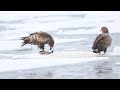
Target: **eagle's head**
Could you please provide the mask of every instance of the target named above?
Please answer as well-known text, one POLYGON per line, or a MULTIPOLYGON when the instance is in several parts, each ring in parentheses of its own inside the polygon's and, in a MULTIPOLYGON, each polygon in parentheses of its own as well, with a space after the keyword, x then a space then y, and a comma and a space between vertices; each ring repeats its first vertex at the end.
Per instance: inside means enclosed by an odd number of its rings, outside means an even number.
POLYGON ((54 40, 52 39, 53 40, 49 41, 48 45, 50 46, 50 49, 51 51, 54 45, 54 40))
POLYGON ((107 27, 102 27, 100 31, 100 32, 105 33, 109 33, 109 31, 107 27))

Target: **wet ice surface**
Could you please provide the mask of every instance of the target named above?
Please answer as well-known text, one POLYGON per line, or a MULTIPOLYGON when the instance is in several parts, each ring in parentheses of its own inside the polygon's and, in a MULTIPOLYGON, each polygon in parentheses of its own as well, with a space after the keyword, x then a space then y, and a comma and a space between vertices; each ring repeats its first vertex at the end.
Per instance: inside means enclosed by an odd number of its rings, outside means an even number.
POLYGON ((116 61, 117 62, 120 60, 120 57, 118 57, 117 56, 118 60, 116 60, 116 57, 112 57, 110 57, 110 60, 95 61, 91 62, 77 64, 69 65, 55 66, 43 68, 39 68, 27 70, 21 70, 10 72, 8 72, 0 73, 0 78, 13 79, 119 79, 120 77, 120 66, 119 62, 117 65, 116 61))
MULTIPOLYGON (((120 78, 120 56, 119 52, 120 48, 120 32, 119 28, 120 18, 120 12, 66 12, 14 12, 0 12, 0 66, 0 72, 1 70, 0 74, 0 78, 3 79, 5 78, 10 79, 116 79, 120 78), (110 53, 108 57, 110 59, 98 60, 97 57, 95 61, 92 60, 88 62, 81 62, 76 64, 64 65, 55 65, 47 67, 41 67, 41 66, 35 69, 36 68, 33 69, 34 66, 30 66, 28 70, 23 69, 25 66, 20 65, 19 63, 23 63, 25 65, 33 65, 29 60, 30 58, 36 61, 38 61, 36 59, 38 56, 34 54, 39 52, 39 50, 36 46, 32 46, 28 45, 22 48, 19 46, 21 46, 21 42, 19 39, 20 37, 28 35, 31 33, 38 31, 44 31, 49 33, 54 37, 55 43, 54 50, 55 52, 70 51, 91 51, 92 44, 95 38, 99 33, 100 29, 103 25, 108 27, 110 31, 110 35, 112 36, 113 40, 112 47, 108 48, 108 52, 110 53), (14 71, 15 67, 12 71, 3 72, 5 71, 3 70, 9 68, 4 65, 8 66, 12 65, 17 68, 17 65, 10 62, 14 62, 14 60, 18 64, 21 70, 14 71), (20 54, 20 58, 14 58, 19 56, 20 54), (27 60, 24 63, 23 60, 27 60), (23 58, 29 58, 29 59, 25 59, 23 58), (28 56, 24 55, 28 54, 28 56)), ((52 59, 47 59, 52 62, 52 59)), ((76 60, 73 57, 72 60, 76 60)), ((48 50, 48 47, 45 48, 48 50)))

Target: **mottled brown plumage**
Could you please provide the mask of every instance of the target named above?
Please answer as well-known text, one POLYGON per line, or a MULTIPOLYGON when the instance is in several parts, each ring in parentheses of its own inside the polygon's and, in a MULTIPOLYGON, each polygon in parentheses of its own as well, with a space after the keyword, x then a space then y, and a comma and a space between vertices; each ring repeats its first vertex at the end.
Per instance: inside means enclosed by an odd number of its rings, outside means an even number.
POLYGON ((101 28, 102 34, 99 34, 96 38, 93 44, 92 48, 94 51, 92 52, 99 53, 102 51, 104 51, 104 53, 106 53, 108 46, 109 48, 112 42, 112 39, 110 35, 109 36, 109 32, 107 28, 105 27, 103 27, 101 28))
POLYGON ((51 35, 45 32, 39 31, 41 32, 36 32, 29 35, 30 36, 22 37, 21 40, 23 40, 23 44, 20 46, 22 47, 27 44, 36 45, 42 50, 40 51, 41 53, 44 52, 44 45, 47 44, 50 46, 50 51, 52 49, 54 45, 54 41, 51 35))

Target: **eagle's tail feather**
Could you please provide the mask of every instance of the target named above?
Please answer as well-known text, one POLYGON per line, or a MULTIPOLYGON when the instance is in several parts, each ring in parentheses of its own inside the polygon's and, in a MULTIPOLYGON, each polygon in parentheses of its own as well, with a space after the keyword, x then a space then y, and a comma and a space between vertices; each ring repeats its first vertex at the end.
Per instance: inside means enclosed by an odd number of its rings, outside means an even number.
POLYGON ((24 39, 28 37, 21 37, 20 40, 26 40, 24 39))
POLYGON ((28 43, 29 42, 29 38, 27 37, 22 37, 19 39, 24 41, 23 42, 21 46, 22 47, 28 43))

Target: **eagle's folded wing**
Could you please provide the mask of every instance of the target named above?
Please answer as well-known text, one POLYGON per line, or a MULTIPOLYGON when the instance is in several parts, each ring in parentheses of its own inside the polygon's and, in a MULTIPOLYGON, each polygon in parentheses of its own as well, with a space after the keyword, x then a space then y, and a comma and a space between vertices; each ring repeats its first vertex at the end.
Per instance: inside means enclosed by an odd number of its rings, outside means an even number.
POLYGON ((93 50, 95 46, 97 42, 98 42, 104 37, 103 34, 99 34, 96 38, 93 44, 92 48, 93 50))

